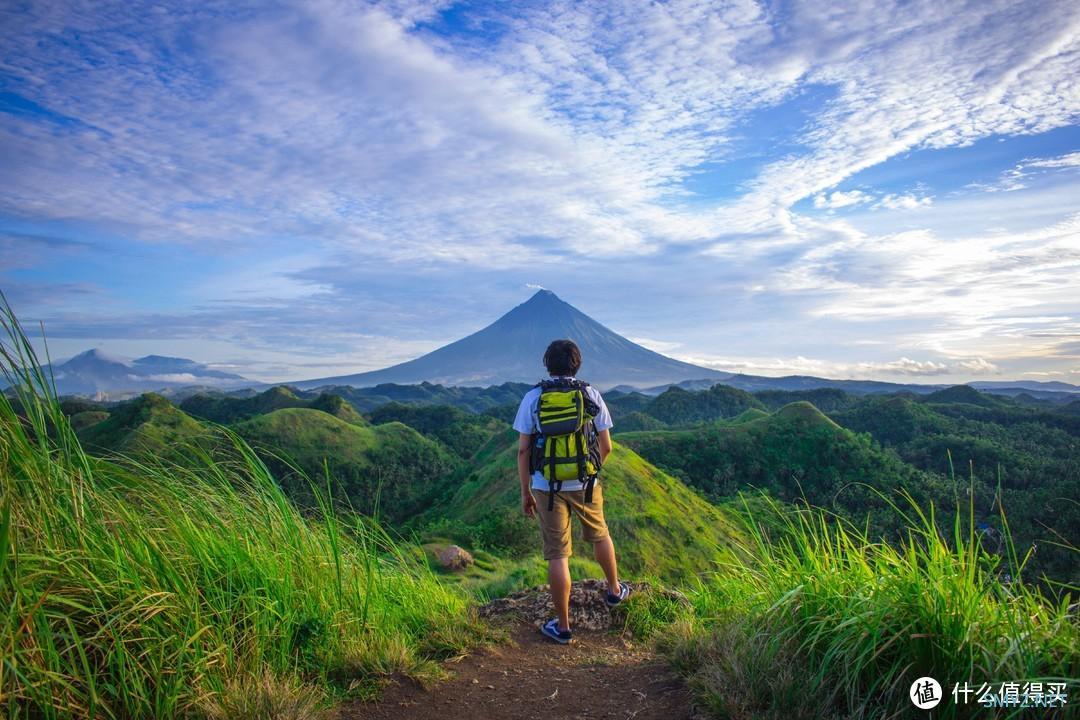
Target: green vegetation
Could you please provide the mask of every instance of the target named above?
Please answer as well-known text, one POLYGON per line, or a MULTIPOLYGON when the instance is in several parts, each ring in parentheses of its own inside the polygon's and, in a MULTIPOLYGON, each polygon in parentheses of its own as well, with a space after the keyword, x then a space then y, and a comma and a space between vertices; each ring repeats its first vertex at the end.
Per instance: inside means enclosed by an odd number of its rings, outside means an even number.
MULTIPOLYGON (((447 538, 430 537, 423 547, 428 553, 432 568, 443 582, 457 586, 479 602, 506 596, 523 588, 547 584, 547 564, 538 553, 516 558, 511 558, 483 550, 472 551, 475 563, 461 570, 442 569, 435 560, 436 552, 452 542, 447 538)), ((572 580, 603 578, 603 571, 592 558, 573 556, 569 563, 572 580)))
POLYGON ((101 422, 109 417, 109 413, 105 411, 95 411, 82 411, 70 416, 70 423, 73 429, 77 432, 84 429, 101 422))
POLYGON ((726 417, 733 417, 750 408, 764 408, 761 402, 752 395, 744 391, 722 385, 716 385, 708 390, 697 392, 692 392, 673 386, 655 398, 641 411, 668 425, 704 422, 726 417))
MULTIPOLYGON (((154 393, 117 405, 54 399, 9 309, 4 308, 3 365, 15 389, 0 402, 0 607, 5 608, 0 663, 0 705, 12 718, 314 716, 332 700, 350 692, 370 693, 380 677, 397 671, 424 678, 437 674, 434 661, 468 646, 476 630, 465 598, 491 598, 546 581, 536 522, 520 513, 516 461, 517 434, 505 426, 527 385, 469 388, 392 385, 319 394, 279 387, 248 397, 200 394, 176 406, 154 393), (476 562, 461 570, 438 570, 429 556, 452 541, 469 549, 476 562), (393 541, 368 514, 424 539, 424 546, 393 541)), ((625 574, 681 587, 689 603, 670 593, 642 594, 631 601, 627 623, 637 633, 662 637, 661 647, 719 718, 903 717, 912 679, 928 674, 948 683, 1076 680, 1080 637, 1073 593, 1079 583, 1080 417, 1073 407, 987 395, 964 386, 927 394, 858 396, 835 390, 745 392, 716 385, 701 393, 672 388, 654 398, 637 393, 609 393, 619 439, 601 477, 606 513, 625 574)), ((570 567, 575 579, 602 575, 578 535, 570 567)))
POLYGON ((271 412, 235 425, 234 430, 252 445, 272 470, 289 496, 306 507, 315 503, 307 478, 329 475, 333 482, 334 494, 354 510, 366 514, 377 514, 391 523, 400 523, 425 509, 440 490, 445 480, 459 465, 459 461, 438 444, 401 423, 391 422, 376 426, 351 424, 319 410, 307 408, 289 408, 271 412))
MULTIPOLYGON (((617 544, 621 566, 634 575, 654 575, 668 582, 683 582, 712 567, 718 547, 728 546, 738 533, 730 518, 677 480, 654 467, 628 448, 617 444, 603 469, 602 482, 606 519, 617 544)), ((535 521, 521 515, 516 465, 516 433, 508 430, 492 439, 477 455, 472 472, 462 474, 456 483, 447 484, 451 491, 425 519, 432 521, 431 532, 449 534, 465 543, 520 558, 539 549, 535 521)), ((591 549, 577 536, 575 541, 576 554, 588 556, 591 549)))
POLYGON ((172 454, 179 443, 205 435, 205 427, 175 407, 166 399, 154 393, 148 393, 118 407, 100 422, 87 425, 78 436, 85 447, 93 451, 109 451, 119 453, 143 453, 151 455, 172 454))
POLYGON ((837 422, 855 431, 869 433, 908 464, 934 480, 924 494, 913 491, 917 498, 934 501, 945 518, 963 508, 949 479, 954 469, 970 478, 975 514, 998 536, 1004 531, 997 518, 999 502, 1009 511, 1011 534, 1024 553, 1033 548, 1028 576, 1034 578, 1045 573, 1049 582, 1065 582, 1080 587, 1080 558, 1075 551, 1080 542, 1080 422, 1063 412, 1020 406, 1009 399, 988 396, 966 387, 947 389, 920 399, 900 397, 869 397, 832 416, 837 422))
MULTIPOLYGON (((953 682, 989 683, 1037 681, 1070 683, 1073 694, 1080 669, 1080 626, 1069 595, 1054 601, 1020 582, 1003 583, 994 571, 999 559, 981 548, 971 509, 963 522, 957 514, 949 534, 942 534, 932 514, 924 515, 911 500, 907 538, 894 545, 878 543, 854 526, 814 510, 794 510, 766 501, 766 510, 749 513, 748 543, 727 553, 719 569, 690 593, 692 608, 674 607, 646 596, 630 603, 630 626, 646 630, 665 629, 659 644, 676 668, 688 677, 700 700, 718 717, 796 720, 829 717, 876 718, 908 716, 912 709, 907 694, 914 679, 926 675, 938 678, 947 694, 953 682), (764 528, 781 524, 779 534, 764 528), (773 516, 759 523, 762 514, 773 516)), ((979 708, 972 701, 964 713, 949 699, 936 710, 945 718, 975 716, 979 708)), ((1022 560, 1010 552, 1008 562, 1017 574, 1022 560)))
POLYGON ((844 409, 855 401, 855 397, 840 389, 834 388, 819 388, 810 390, 771 390, 755 392, 754 396, 770 411, 778 409, 790 403, 802 401, 809 402, 823 412, 828 413, 844 409))
POLYGON ((696 488, 715 502, 723 502, 749 486, 767 490, 776 497, 791 502, 802 500, 836 510, 856 520, 870 513, 877 528, 892 528, 897 525, 895 516, 875 490, 889 492, 900 488, 926 484, 922 475, 876 445, 868 434, 859 435, 839 427, 807 402, 794 402, 769 415, 753 408, 731 422, 716 422, 691 429, 624 433, 618 439, 661 468, 696 488))
POLYGON ((195 417, 221 424, 228 424, 237 422, 281 409, 311 406, 311 402, 298 396, 294 390, 285 386, 276 386, 250 397, 234 397, 225 395, 200 393, 184 399, 179 406, 181 410, 195 417))
MULTIPOLYGON (((223 430, 226 443, 212 454, 195 442, 185 446, 188 463, 175 464, 157 455, 126 463, 87 456, 54 397, 28 342, 6 304, 0 319, 11 341, 0 345, 5 375, 18 394, 21 418, 6 397, 0 396, 0 640, 0 704, 7 718, 101 718, 250 717, 256 707, 267 717, 313 717, 331 696, 368 689, 379 677, 396 672, 428 677, 437 671, 433 661, 471 644, 465 603, 368 520, 329 511, 330 499, 323 496, 314 517, 304 519, 278 488, 266 467, 238 436, 223 430)), ((132 418, 162 410, 153 397, 132 409, 132 418)))
POLYGON ((625 424, 616 421, 617 437, 652 462, 720 503, 749 486, 767 489, 783 500, 805 499, 858 520, 871 516, 871 530, 894 537, 903 526, 868 487, 889 492, 905 486, 920 501, 934 502, 944 523, 961 510, 961 489, 950 479, 954 468, 970 478, 976 511, 988 534, 1000 537, 1003 530, 996 516, 999 501, 1010 510, 1013 537, 1023 549, 1035 549, 1028 569, 1031 578, 1080 586, 1080 562, 1073 548, 1080 544, 1080 502, 1080 419, 1064 407, 1027 406, 1011 398, 986 394, 964 385, 921 396, 907 394, 854 396, 835 390, 758 392, 755 396, 771 409, 784 399, 811 398, 834 410, 828 416, 814 411, 806 400, 782 406, 768 420, 754 407, 732 418, 719 408, 710 416, 706 409, 714 406, 704 392, 668 391, 683 411, 666 416, 665 431, 637 415, 625 424), (794 407, 802 408, 803 418, 794 417, 794 407))
POLYGON ((491 409, 512 404, 515 409, 523 394, 532 386, 520 383, 509 383, 488 387, 451 387, 425 382, 413 385, 383 384, 368 388, 356 388, 348 386, 331 386, 320 388, 323 392, 341 396, 360 412, 368 412, 392 402, 408 405, 448 405, 474 413, 482 413, 491 409))
POLYGON ((377 425, 395 421, 400 422, 431 438, 438 440, 463 459, 469 458, 496 433, 505 426, 490 416, 471 413, 449 405, 407 405, 392 401, 372 411, 368 415, 371 422, 377 425))

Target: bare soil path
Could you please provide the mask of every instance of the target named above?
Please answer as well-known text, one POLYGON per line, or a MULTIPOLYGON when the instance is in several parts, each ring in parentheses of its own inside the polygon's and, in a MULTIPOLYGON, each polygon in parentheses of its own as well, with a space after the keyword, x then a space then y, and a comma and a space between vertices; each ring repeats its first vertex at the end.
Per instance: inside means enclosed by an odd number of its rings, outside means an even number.
POLYGON ((377 702, 353 702, 341 708, 341 720, 462 720, 466 719, 505 720, 688 720, 696 718, 689 689, 646 646, 607 631, 575 631, 572 645, 559 645, 540 635, 534 624, 519 620, 510 627, 511 643, 483 650, 445 664, 451 678, 427 690, 411 679, 394 679, 377 702))
MULTIPOLYGON (((511 642, 458 658, 444 665, 451 677, 427 690, 408 678, 394 678, 376 702, 354 702, 340 708, 340 720, 572 720, 698 720, 703 717, 694 709, 691 695, 685 684, 644 644, 617 630, 623 623, 604 604, 602 583, 587 581, 573 584, 570 601, 573 642, 564 646, 540 635, 539 624, 551 614, 551 597, 542 585, 492 602, 481 608, 481 615, 508 629, 511 642)), ((646 587, 633 583, 635 594, 646 587)))

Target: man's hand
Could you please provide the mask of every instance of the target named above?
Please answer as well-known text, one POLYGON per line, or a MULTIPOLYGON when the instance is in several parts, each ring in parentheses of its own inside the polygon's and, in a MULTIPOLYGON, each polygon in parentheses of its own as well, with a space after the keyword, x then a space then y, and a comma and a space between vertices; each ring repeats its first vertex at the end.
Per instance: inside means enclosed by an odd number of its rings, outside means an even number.
POLYGON ((535 517, 536 502, 531 493, 523 494, 522 499, 522 511, 525 516, 530 517, 535 517))

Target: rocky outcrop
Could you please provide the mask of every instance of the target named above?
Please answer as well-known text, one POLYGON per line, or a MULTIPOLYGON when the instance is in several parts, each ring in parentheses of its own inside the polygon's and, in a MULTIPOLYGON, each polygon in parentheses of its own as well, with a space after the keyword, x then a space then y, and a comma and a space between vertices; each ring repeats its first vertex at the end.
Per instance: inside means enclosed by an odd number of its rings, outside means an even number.
POLYGON ((474 559, 468 551, 456 545, 450 545, 437 550, 436 555, 437 561, 442 568, 450 570, 460 570, 466 568, 474 563, 474 559))
MULTIPOLYGON (((612 608, 605 603, 606 582, 598 580, 585 580, 572 583, 570 605, 571 627, 576 630, 605 631, 612 628, 621 628, 624 622, 625 610, 619 606, 612 608)), ((532 623, 538 627, 554 616, 554 611, 549 586, 541 585, 514 593, 507 597, 495 599, 479 608, 479 615, 483 618, 512 617, 532 623)), ((661 588, 654 588, 644 582, 627 582, 633 594, 661 593, 681 603, 689 602, 681 593, 661 588)))

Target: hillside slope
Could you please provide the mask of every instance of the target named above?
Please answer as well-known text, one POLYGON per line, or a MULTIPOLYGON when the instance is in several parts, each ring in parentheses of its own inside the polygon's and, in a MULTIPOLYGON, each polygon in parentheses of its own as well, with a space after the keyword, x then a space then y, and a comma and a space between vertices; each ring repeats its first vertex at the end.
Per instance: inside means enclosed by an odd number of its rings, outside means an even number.
POLYGON ((117 407, 105 418, 84 427, 78 434, 80 440, 86 448, 95 452, 116 452, 126 454, 141 452, 165 454, 176 444, 206 434, 205 426, 176 407, 163 397, 155 393, 148 393, 117 407))
POLYGON ((873 490, 888 494, 897 487, 921 488, 926 478, 891 453, 875 445, 868 435, 859 435, 837 425, 808 402, 799 401, 766 415, 755 409, 733 421, 722 421, 691 429, 631 432, 618 435, 621 442, 715 500, 722 501, 749 487, 763 488, 784 501, 795 501, 805 496, 810 503, 861 516, 867 510, 877 512, 886 526, 895 524, 895 517, 886 522, 886 505, 873 490))
POLYGON ((378 508, 381 517, 392 522, 399 522, 425 509, 430 499, 441 487, 441 482, 458 468, 458 460, 440 445, 399 422, 391 422, 376 426, 352 424, 326 412, 309 408, 284 408, 235 424, 235 431, 253 446, 269 465, 290 496, 307 505, 315 500, 308 483, 288 465, 293 465, 321 487, 325 486, 324 463, 331 477, 336 501, 349 503, 357 511, 370 515, 378 508))
MULTIPOLYGON (((627 447, 617 443, 601 473, 606 518, 618 551, 621 567, 633 575, 652 574, 669 581, 686 581, 696 574, 709 570, 716 557, 715 548, 728 545, 741 535, 734 521, 722 510, 708 503, 678 480, 659 470, 627 447)), ((468 525, 503 524, 509 532, 519 532, 539 551, 539 533, 535 521, 522 517, 516 466, 516 433, 508 429, 491 440, 473 458, 475 470, 462 477, 459 485, 428 514, 428 519, 443 518, 468 525)), ((579 556, 591 557, 591 548, 584 544, 575 524, 574 553, 579 556)))

